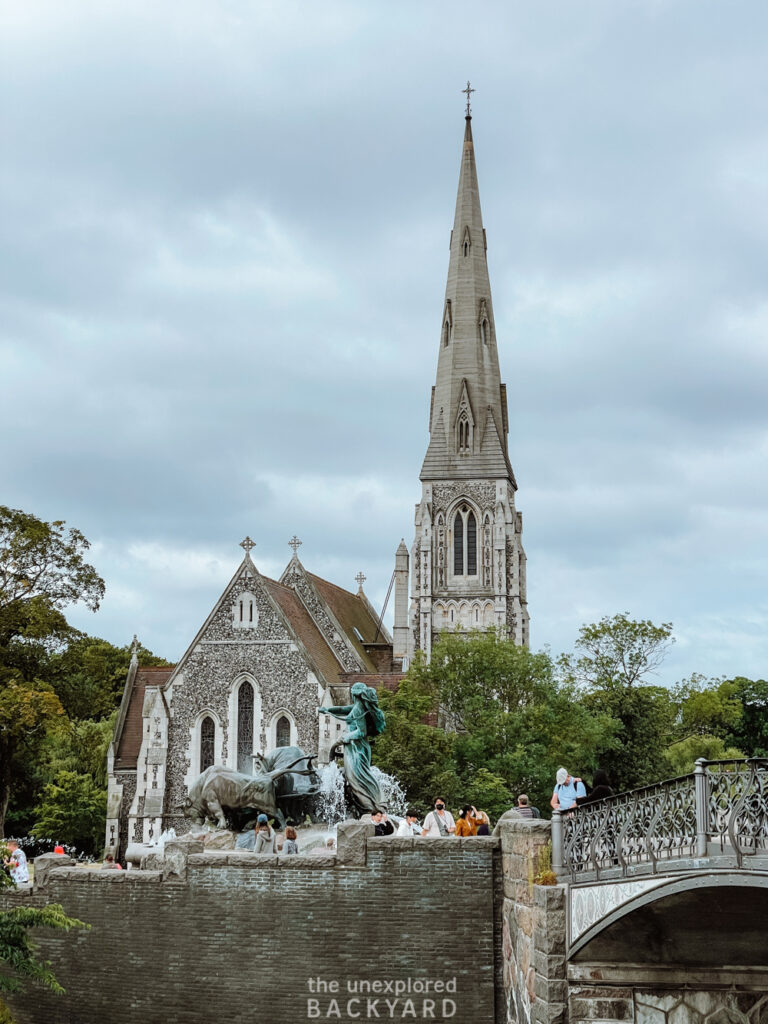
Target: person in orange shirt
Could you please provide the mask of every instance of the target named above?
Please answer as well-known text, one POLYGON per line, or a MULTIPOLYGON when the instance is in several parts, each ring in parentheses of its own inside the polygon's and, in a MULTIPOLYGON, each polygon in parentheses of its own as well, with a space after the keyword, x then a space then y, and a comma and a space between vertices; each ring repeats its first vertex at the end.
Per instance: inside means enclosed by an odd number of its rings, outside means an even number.
POLYGON ((456 830, 455 834, 458 836, 471 836, 476 835, 478 826, 481 824, 481 820, 475 807, 471 805, 465 805, 461 810, 458 818, 456 822, 456 830))

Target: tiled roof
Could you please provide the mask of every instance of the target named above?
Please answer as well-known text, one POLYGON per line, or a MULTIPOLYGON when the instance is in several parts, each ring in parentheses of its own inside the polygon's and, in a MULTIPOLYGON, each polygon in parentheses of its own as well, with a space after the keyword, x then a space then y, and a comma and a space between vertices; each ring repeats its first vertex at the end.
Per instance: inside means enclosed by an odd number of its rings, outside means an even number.
POLYGON ((343 668, 296 593, 291 589, 275 581, 262 576, 261 580, 271 596, 276 602, 326 680, 332 684, 337 683, 343 668))
MULTIPOLYGON (((365 648, 364 643, 373 643, 376 636, 378 623, 366 601, 354 594, 311 573, 308 573, 309 578, 339 623, 346 635, 354 646, 364 665, 371 671, 376 671, 376 666, 365 648), (362 642, 356 633, 355 628, 359 632, 362 642)), ((378 640, 385 641, 386 637, 379 631, 378 640)))
POLYGON ((143 720, 142 715, 146 685, 157 686, 164 684, 170 676, 175 666, 138 668, 130 696, 130 700, 120 737, 115 758, 115 769, 135 769, 142 740, 143 720))

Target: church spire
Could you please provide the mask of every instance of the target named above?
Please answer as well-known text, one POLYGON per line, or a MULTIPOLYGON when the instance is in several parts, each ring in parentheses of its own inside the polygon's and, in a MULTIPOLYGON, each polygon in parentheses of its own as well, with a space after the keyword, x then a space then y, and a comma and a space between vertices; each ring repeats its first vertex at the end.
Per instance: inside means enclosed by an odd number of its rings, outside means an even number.
MULTIPOLYGON (((464 137, 441 330, 437 372, 430 416, 430 442, 421 473, 422 481, 446 478, 507 477, 515 484, 507 453, 507 414, 505 389, 501 383, 483 224, 476 167, 470 108, 468 100, 464 137)), ((466 94, 472 93, 468 82, 466 94)))

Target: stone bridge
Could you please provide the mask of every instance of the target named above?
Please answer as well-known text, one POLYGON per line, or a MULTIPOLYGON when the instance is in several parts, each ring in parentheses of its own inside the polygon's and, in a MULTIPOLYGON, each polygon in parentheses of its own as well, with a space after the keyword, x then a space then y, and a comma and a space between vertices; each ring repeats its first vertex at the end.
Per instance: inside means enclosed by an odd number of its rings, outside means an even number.
MULTIPOLYGON (((567 977, 571 984, 630 985, 650 990, 679 985, 685 988, 742 986, 761 991, 768 974, 768 760, 699 761, 692 775, 619 795, 571 814, 554 813, 552 824, 552 857, 554 870, 565 887, 567 977)), ((760 1019, 765 1009, 742 1016, 733 1007, 721 1022, 760 1019)), ((647 1019, 664 1024, 669 1006, 647 1015, 647 1019)), ((689 1007, 679 1021, 708 1020, 689 1007)))

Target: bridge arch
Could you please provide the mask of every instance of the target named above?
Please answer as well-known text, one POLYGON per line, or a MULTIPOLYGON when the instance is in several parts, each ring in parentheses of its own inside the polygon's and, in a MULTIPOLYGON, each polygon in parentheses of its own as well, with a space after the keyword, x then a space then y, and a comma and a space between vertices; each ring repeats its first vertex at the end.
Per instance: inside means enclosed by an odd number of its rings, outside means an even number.
MULTIPOLYGON (((768 934, 764 925, 768 917, 768 872, 709 871, 654 880, 659 884, 619 904, 599 918, 570 944, 568 956, 571 962, 658 964, 662 962, 716 967, 725 963, 760 966, 768 963, 768 934), (717 935, 713 934, 706 922, 717 920, 717 935)), ((654 879, 647 876, 633 881, 652 883, 654 879)), ((595 888, 605 891, 611 883, 600 883, 595 888)))

